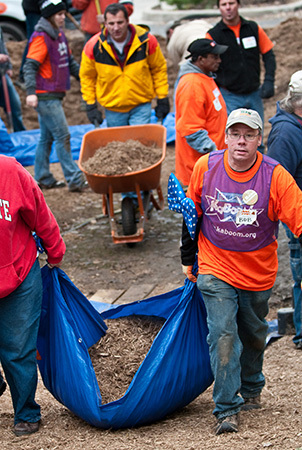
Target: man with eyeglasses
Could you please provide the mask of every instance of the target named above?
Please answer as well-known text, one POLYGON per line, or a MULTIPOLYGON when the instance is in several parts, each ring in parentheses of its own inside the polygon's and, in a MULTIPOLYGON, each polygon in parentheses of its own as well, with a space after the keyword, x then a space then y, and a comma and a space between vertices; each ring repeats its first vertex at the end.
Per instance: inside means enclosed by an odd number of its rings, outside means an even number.
POLYGON ((237 109, 228 116, 225 137, 227 150, 212 152, 198 160, 193 171, 186 196, 193 200, 199 217, 197 237, 192 241, 185 224, 183 226, 181 256, 184 272, 191 282, 197 281, 197 287, 201 291, 207 311, 208 337, 211 365, 215 381, 213 395, 215 406, 213 413, 217 418, 216 434, 238 431, 238 415, 241 410, 261 409, 260 395, 265 383, 262 367, 268 327, 265 317, 268 312, 268 302, 277 272, 277 245, 278 221, 285 222, 296 236, 302 236, 302 193, 289 173, 276 161, 256 150, 260 143, 263 124, 259 115, 255 110, 237 109), (198 249, 198 278, 191 273, 198 249))

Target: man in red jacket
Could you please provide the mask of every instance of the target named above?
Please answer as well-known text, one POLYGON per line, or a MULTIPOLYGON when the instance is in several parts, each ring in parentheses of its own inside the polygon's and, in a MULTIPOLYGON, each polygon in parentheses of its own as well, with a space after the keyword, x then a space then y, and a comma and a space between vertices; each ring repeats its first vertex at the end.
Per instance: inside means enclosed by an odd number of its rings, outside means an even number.
MULTIPOLYGON (((28 171, 21 166, 14 158, 0 155, 0 316, 0 360, 11 394, 14 410, 14 432, 17 437, 39 431, 40 413, 40 407, 35 401, 35 395, 37 384, 36 346, 40 317, 43 291, 41 273, 37 255, 37 249, 33 232, 39 236, 47 254, 47 260, 50 267, 60 266, 65 250, 65 245, 61 236, 58 224, 46 203, 41 190, 28 171)), ((6 383, 0 373, 0 396, 5 391, 6 383)))
POLYGON ((104 13, 107 6, 114 3, 120 3, 124 5, 126 9, 129 17, 133 11, 133 4, 131 1, 127 1, 119 2, 119 0, 72 0, 73 7, 81 11, 83 11, 81 21, 81 27, 85 34, 85 43, 95 34, 101 31, 101 28, 104 23, 104 13))

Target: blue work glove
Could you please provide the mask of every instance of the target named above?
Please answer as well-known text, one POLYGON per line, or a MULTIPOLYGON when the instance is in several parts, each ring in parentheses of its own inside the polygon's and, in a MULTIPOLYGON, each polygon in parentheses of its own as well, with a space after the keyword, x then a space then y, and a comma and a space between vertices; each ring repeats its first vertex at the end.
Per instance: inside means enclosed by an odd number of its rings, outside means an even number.
POLYGON ((95 102, 94 104, 88 105, 90 104, 86 104, 86 113, 89 120, 92 124, 98 127, 103 121, 103 119, 101 111, 98 110, 97 105, 95 102))
POLYGON ((155 113, 156 117, 160 120, 162 120, 166 117, 170 110, 170 106, 168 97, 165 98, 157 100, 157 105, 155 108, 155 113))
POLYGON ((261 87, 260 93, 261 97, 262 98, 266 99, 271 98, 274 94, 274 82, 275 81, 266 79, 263 83, 261 87))

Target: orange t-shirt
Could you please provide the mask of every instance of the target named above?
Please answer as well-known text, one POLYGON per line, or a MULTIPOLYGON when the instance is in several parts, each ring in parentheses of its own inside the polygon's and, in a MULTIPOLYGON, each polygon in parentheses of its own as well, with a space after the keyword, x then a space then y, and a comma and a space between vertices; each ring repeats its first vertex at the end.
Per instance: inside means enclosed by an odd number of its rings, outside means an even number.
POLYGON ((210 139, 215 143, 218 150, 222 150, 226 147, 225 142, 225 129, 227 118, 227 112, 225 103, 220 91, 213 78, 201 73, 188 73, 181 77, 176 90, 175 99, 175 126, 176 132, 175 153, 175 160, 176 176, 184 185, 188 185, 190 180, 191 174, 195 163, 203 154, 192 148, 186 141, 186 137, 193 134, 202 129, 206 130, 210 139))
MULTIPOLYGON (((259 49, 261 54, 265 54, 266 53, 272 49, 274 45, 262 28, 258 25, 259 46, 259 49)), ((233 26, 228 26, 234 33, 236 37, 237 42, 240 36, 240 29, 241 25, 240 21, 237 25, 233 26)), ((209 33, 207 33, 206 36, 207 39, 213 39, 209 33)))
MULTIPOLYGON (((198 241, 198 254, 199 274, 210 274, 238 288, 247 290, 258 291, 270 289, 274 284, 278 268, 277 251, 278 245, 276 241, 258 250, 249 252, 231 251, 219 248, 209 241, 200 230, 198 241)), ((294 234, 298 236, 302 235, 302 192, 291 175, 279 164, 274 169, 271 182, 268 215, 269 219, 275 221, 279 220, 287 224, 294 234)), ((201 206, 201 199, 203 183, 203 175, 208 169, 208 155, 199 159, 194 168, 187 194, 194 201, 199 217, 202 213, 201 206)), ((232 179, 238 182, 247 182, 255 175, 260 166, 263 156, 258 151, 258 159, 252 168, 245 172, 237 172, 232 170, 228 163, 228 151, 226 150, 224 156, 224 164, 227 175, 232 179)))

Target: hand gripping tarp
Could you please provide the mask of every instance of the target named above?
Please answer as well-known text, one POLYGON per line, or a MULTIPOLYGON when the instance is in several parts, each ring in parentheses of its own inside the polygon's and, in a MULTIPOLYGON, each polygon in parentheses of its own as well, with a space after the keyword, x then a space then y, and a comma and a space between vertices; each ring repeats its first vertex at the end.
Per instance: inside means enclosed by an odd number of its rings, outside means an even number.
POLYGON ((156 421, 190 403, 212 383, 213 379, 210 367, 208 346, 206 341, 207 331, 205 306, 195 283, 186 280, 184 286, 165 294, 123 305, 112 305, 98 303, 100 313, 92 305, 71 282, 62 270, 55 268, 51 270, 46 266, 42 268, 43 284, 43 302, 38 341, 38 350, 42 358, 38 363, 44 384, 57 400, 62 403, 75 414, 96 427, 116 429, 126 427, 131 427, 156 421), (106 326, 102 319, 114 319, 131 315, 154 316, 166 319, 162 327, 124 395, 116 401, 102 405, 101 394, 87 348, 95 343, 105 334, 106 326))

